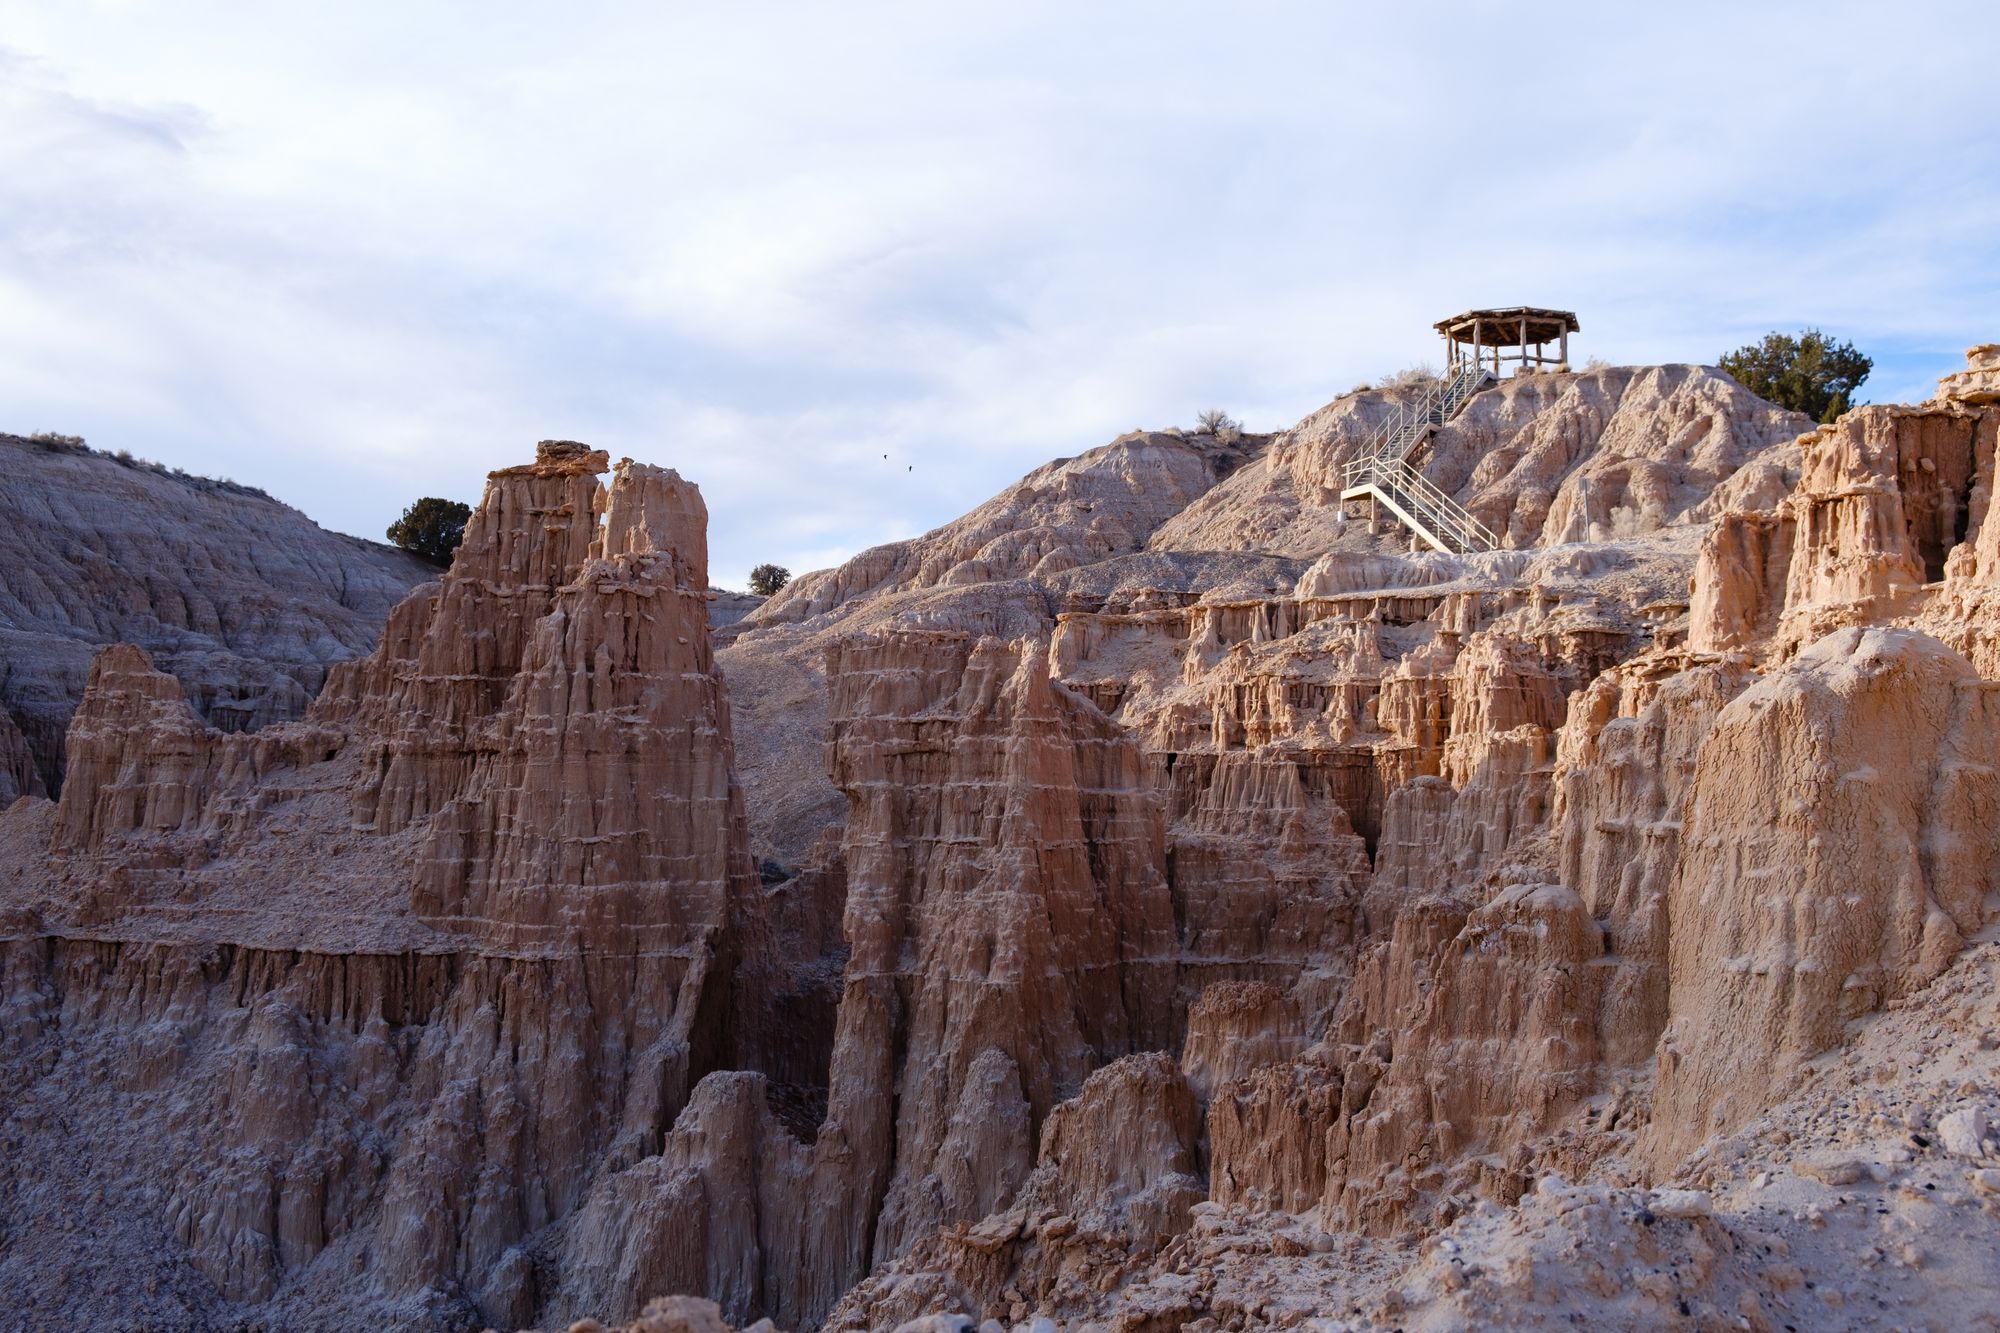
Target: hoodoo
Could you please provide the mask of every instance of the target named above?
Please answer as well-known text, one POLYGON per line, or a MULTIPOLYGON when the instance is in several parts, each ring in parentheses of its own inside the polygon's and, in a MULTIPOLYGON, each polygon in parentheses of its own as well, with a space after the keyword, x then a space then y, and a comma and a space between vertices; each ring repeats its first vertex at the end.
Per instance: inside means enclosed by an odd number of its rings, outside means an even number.
POLYGON ((1465 3, 1426 23, 1396 5, 992 5, 608 5, 584 23, 450 25, 420 5, 117 7, 16 0, 0 43, 0 405, 0 473, 0 1332, 721 1333, 2000 1333, 2000 330, 1973 327, 2000 283, 2000 152, 1987 13, 1868 6, 1596 7, 1590 18, 1465 3), (525 412, 565 437, 485 456, 525 412), (1447 305, 1522 294, 1593 309, 1594 346, 1569 308, 1447 305))
POLYGON ((181 680, 138 646, 105 647, 75 713, 58 801, 0 728, 0 769, 19 796, 0 815, 0 1276, 41 1322, 388 1324, 457 1330, 638 1319, 643 1328, 936 1329, 963 1319, 1100 1328, 1461 1327, 1502 1308, 1625 1328, 1693 1321, 1803 1327, 1919 1289, 1940 1320, 1966 1324, 1987 1307, 2000 1241, 1993 1219, 2000 724, 1991 481, 2000 426, 1988 347, 1921 406, 1860 408, 1821 428, 1699 365, 1493 373, 1490 358, 1461 356, 1441 386, 1355 391, 1276 436, 1139 433, 1042 469, 953 524, 802 579, 724 631, 708 630, 704 502, 680 475, 563 441, 494 474, 451 568, 396 607, 373 654, 336 667, 305 716, 235 733, 206 723, 181 680), (1383 493, 1421 448, 1427 481, 1484 540, 1405 541, 1336 520, 1354 476, 1383 493), (107 1263, 73 1265, 68 1222, 103 1215, 107 1263))

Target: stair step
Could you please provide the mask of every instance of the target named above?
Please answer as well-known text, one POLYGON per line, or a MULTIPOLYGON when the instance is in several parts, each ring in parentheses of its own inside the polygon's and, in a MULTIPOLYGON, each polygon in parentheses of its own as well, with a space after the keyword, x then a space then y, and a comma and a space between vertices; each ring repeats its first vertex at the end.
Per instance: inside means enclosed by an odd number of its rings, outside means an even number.
POLYGON ((1498 541, 1477 519, 1405 461, 1419 443, 1458 412, 1468 398, 1486 383, 1487 373, 1470 362, 1383 425, 1372 439, 1373 453, 1344 467, 1342 500, 1372 495, 1387 503, 1396 516, 1434 548, 1449 553, 1493 549, 1498 541))

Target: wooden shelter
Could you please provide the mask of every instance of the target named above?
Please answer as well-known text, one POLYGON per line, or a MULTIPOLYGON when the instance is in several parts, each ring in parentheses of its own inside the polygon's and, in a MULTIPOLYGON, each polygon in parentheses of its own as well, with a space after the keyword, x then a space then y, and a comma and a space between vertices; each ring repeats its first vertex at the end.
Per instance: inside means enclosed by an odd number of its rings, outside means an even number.
POLYGON ((1567 336, 1580 330, 1574 312, 1529 307, 1472 310, 1439 322, 1434 326, 1446 339, 1450 369, 1466 362, 1487 365, 1495 376, 1499 376, 1502 361, 1518 362, 1521 372, 1566 369, 1568 362, 1567 336), (1556 343, 1556 355, 1547 355, 1548 343, 1556 343))

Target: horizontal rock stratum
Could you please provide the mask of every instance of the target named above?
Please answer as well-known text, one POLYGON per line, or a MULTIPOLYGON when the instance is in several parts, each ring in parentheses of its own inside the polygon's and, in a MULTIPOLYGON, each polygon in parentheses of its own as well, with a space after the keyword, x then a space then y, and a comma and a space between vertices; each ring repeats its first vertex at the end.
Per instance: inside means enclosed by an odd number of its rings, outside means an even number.
POLYGON ((1486 555, 1433 555, 1339 507, 1339 473, 1405 391, 1351 393, 1275 437, 1139 433, 1041 469, 952 525, 815 575, 711 633, 703 500, 679 474, 560 441, 493 475, 451 571, 413 591, 296 716, 219 729, 145 642, 98 651, 66 738, 67 777, 51 800, 29 737, 1 725, 0 978, 0 1286, 30 1325, 561 1327, 585 1318, 642 1329, 1106 1328, 1979 1327, 2000 1274, 2000 943, 2000 527, 1987 522, 2000 428, 1989 347, 1924 405, 1864 407, 1820 428, 1695 365, 1522 376, 1476 394, 1419 461, 1504 541, 1486 555))

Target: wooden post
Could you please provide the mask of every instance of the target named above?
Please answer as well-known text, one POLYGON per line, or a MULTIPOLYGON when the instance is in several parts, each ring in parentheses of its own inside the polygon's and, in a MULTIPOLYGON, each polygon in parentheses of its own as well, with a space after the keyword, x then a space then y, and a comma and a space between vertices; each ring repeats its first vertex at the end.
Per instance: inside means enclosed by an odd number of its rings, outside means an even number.
POLYGON ((1567 337, 1568 331, 1565 323, 1560 332, 1560 351, 1559 355, 1561 363, 1567 368, 1569 360, 1567 350, 1567 337))
POLYGON ((1528 317, 1524 314, 1520 319, 1520 339, 1522 368, 1525 369, 1527 362, 1528 328, 1528 317))

